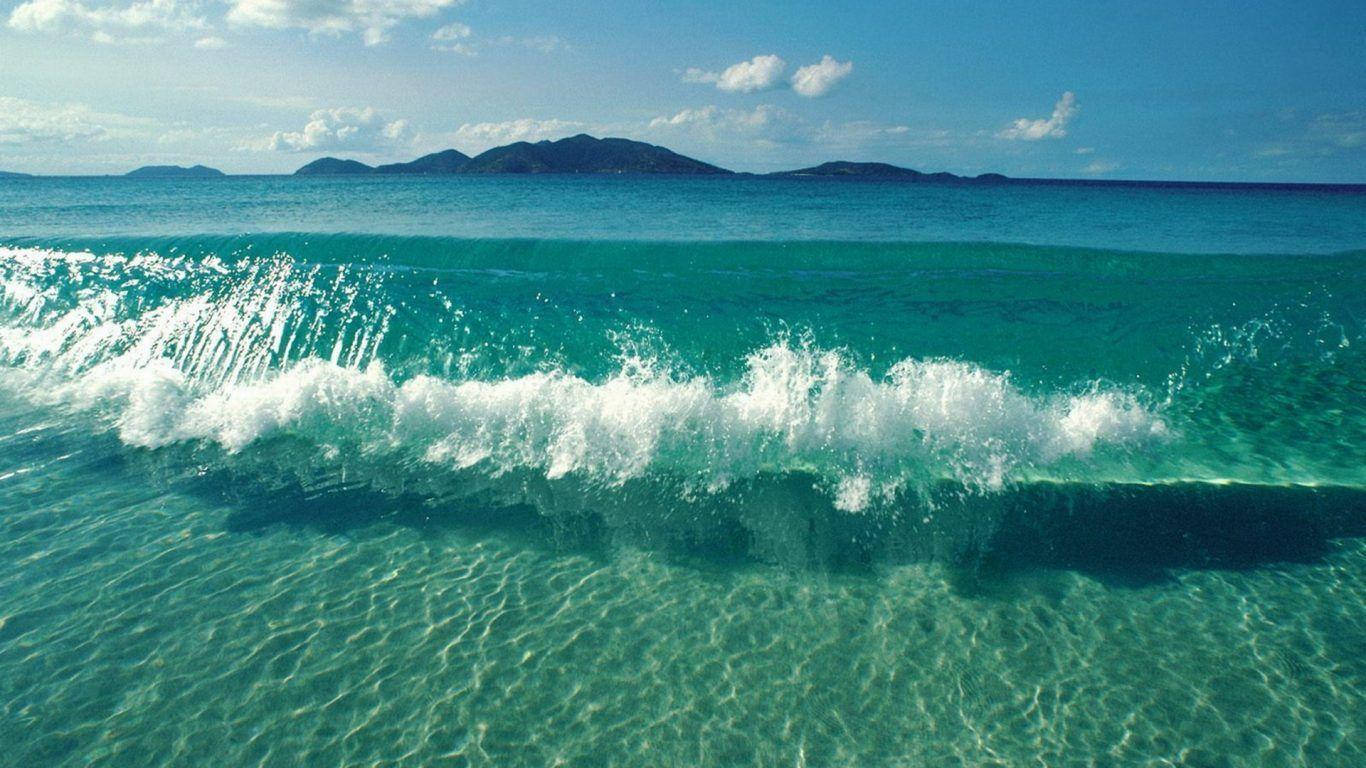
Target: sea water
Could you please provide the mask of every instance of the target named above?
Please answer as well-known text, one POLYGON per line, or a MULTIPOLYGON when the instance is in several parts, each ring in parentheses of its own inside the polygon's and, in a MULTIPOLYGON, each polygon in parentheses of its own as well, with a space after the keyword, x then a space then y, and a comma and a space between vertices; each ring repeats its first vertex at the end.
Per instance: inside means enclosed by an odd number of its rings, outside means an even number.
POLYGON ((1030 765, 1355 766, 1366 757, 1366 191, 1355 189, 913 185, 849 181, 562 177, 211 180, 23 179, 0 181, 0 758, 17 765, 1030 765))

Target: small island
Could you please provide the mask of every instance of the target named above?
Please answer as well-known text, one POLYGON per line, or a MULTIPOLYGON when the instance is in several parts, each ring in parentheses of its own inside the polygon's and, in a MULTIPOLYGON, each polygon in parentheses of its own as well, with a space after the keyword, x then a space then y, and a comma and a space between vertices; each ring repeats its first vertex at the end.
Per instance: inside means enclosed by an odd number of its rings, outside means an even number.
POLYGON ((374 172, 375 168, 358 161, 331 157, 324 157, 304 165, 295 171, 293 175, 304 176, 331 176, 369 174, 374 172))
POLYGON ((152 165, 140 167, 123 175, 127 178, 150 178, 161 179, 184 178, 220 178, 226 175, 220 170, 201 165, 186 167, 170 165, 152 165))
POLYGON ((976 176, 961 176, 946 172, 928 173, 880 162, 866 162, 832 161, 817 166, 795 170, 765 174, 770 177, 791 178, 807 177, 830 178, 857 178, 877 180, 892 180, 922 183, 991 183, 1008 180, 1005 176, 993 173, 976 176))
POLYGON ((0 171, 0 178, 30 178, 33 177, 29 174, 14 172, 0 171))

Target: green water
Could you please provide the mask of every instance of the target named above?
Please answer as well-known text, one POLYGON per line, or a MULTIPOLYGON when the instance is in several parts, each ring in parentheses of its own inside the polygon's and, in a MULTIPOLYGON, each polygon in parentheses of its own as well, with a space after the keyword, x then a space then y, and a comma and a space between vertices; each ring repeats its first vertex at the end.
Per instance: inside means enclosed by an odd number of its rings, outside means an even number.
MULTIPOLYGON (((468 217, 505 225, 504 238, 417 234, 407 222, 443 209, 420 180, 364 188, 378 234, 201 235, 210 206, 223 204, 229 232, 252 193, 267 220, 319 204, 320 187, 254 179, 200 193, 162 185, 128 193, 167 223, 133 226, 106 186, 4 187, 39 222, 0 239, 0 761, 18 765, 385 765, 1354 766, 1363 762, 1366 685, 1366 273, 1361 196, 1145 190, 932 191, 833 184, 819 194, 851 201, 802 225, 829 239, 696 237, 705 221, 772 222, 771 213, 734 207, 754 183, 684 190, 691 209, 630 240, 592 218, 604 196, 662 207, 670 198, 651 182, 518 182, 468 217), (849 229, 916 210, 947 232, 964 207, 1014 213, 964 221, 962 239, 1024 232, 1031 245, 854 238, 849 229), (547 195, 565 193, 548 210, 582 210, 573 239, 508 223, 506 197, 547 195), (1173 205, 1198 226, 1163 235, 1173 205), (1267 199, 1283 201, 1284 216, 1267 224, 1267 199)), ((800 210, 809 187, 779 186, 769 208, 800 210)), ((349 198, 314 214, 341 218, 361 203, 349 198)))

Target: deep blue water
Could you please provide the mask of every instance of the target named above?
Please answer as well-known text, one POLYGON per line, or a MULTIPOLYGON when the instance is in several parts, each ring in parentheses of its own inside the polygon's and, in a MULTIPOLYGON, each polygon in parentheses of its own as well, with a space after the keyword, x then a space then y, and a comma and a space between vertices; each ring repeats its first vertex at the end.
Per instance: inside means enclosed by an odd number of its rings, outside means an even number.
POLYGON ((424 235, 487 238, 525 237, 559 239, 668 240, 980 241, 1176 252, 1257 253, 1323 253, 1366 246, 1365 185, 1354 192, 1338 187, 1300 189, 1035 185, 986 186, 926 185, 858 180, 585 176, 494 176, 436 177, 235 177, 213 180, 137 180, 91 177, 0 180, 0 233, 15 236, 296 232, 424 235))

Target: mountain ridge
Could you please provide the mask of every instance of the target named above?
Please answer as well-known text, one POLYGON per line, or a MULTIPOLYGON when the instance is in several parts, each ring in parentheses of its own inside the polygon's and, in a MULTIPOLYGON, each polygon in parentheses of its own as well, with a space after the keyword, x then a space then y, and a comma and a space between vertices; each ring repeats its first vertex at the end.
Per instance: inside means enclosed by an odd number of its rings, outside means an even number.
POLYGON ((294 175, 401 175, 584 173, 645 173, 730 175, 734 172, 677 153, 664 147, 622 138, 598 138, 583 134, 556 140, 545 140, 533 143, 522 141, 491 148, 471 158, 453 148, 426 155, 405 163, 391 163, 373 167, 357 161, 330 157, 319 158, 296 170, 294 175))
POLYGON ((858 178, 878 180, 896 180, 917 183, 959 183, 963 182, 992 183, 1006 181, 1010 178, 995 172, 976 176, 962 176, 947 172, 927 173, 912 169, 880 162, 829 161, 816 166, 786 171, 762 174, 767 177, 788 178, 816 177, 823 178, 858 178))
POLYGON ((202 165, 195 165, 190 167, 170 165, 147 165, 135 169, 123 175, 127 178, 217 178, 226 176, 222 171, 202 165))
POLYGON ((774 178, 852 178, 905 181, 919 183, 997 183, 1011 180, 1000 174, 961 176, 946 172, 929 173, 881 162, 832 161, 809 167, 763 174, 742 174, 677 153, 665 147, 617 137, 596 138, 585 133, 557 140, 520 141, 491 148, 472 157, 453 149, 428 154, 411 161, 371 166, 355 160, 330 157, 319 158, 297 169, 294 175, 440 175, 473 174, 647 174, 744 176, 774 178))

